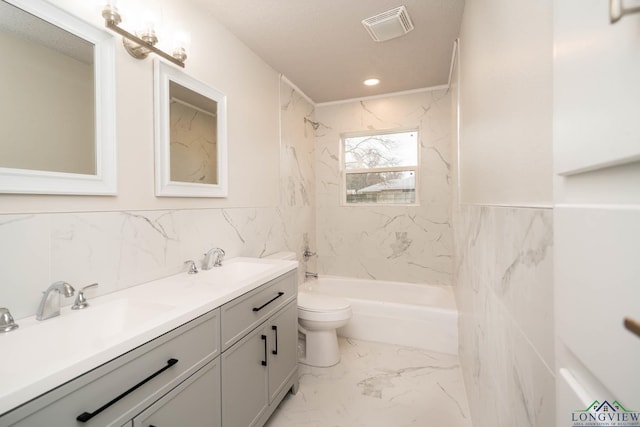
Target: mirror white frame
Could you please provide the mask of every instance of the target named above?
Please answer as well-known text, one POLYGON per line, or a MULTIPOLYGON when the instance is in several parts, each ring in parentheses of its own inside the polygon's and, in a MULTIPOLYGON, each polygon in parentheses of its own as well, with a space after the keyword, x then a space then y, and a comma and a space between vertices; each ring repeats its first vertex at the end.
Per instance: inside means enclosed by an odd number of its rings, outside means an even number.
POLYGON ((4 0, 7 2, 64 30, 86 40, 94 45, 95 122, 96 174, 91 175, 0 167, 0 193, 90 195, 116 195, 117 189, 115 87, 115 43, 112 35, 73 15, 43 0, 4 0))
POLYGON ((192 77, 176 67, 155 58, 154 63, 154 117, 155 139, 155 178, 156 196, 181 197, 227 197, 228 191, 227 132, 227 102, 226 97, 223 93, 192 77), (169 85, 170 80, 190 90, 215 101, 217 106, 217 184, 211 184, 171 181, 170 170, 170 94, 169 85))

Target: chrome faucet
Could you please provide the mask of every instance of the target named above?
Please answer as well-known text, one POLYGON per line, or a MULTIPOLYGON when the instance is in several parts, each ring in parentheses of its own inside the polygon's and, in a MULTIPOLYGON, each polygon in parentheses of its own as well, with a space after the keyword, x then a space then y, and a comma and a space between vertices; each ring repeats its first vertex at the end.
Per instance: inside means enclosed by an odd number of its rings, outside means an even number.
POLYGON ((214 267, 221 267, 223 259, 225 255, 225 251, 223 249, 215 247, 217 248, 213 248, 204 254, 204 258, 202 264, 202 270, 208 270, 214 267))
POLYGON ((86 298, 84 294, 85 290, 90 288, 97 287, 99 283, 94 283, 83 287, 78 293, 75 301, 71 308, 73 309, 71 310, 78 310, 83 309, 89 306, 89 303, 86 298))
POLYGON ((188 266, 188 274, 196 274, 199 272, 197 267, 195 261, 191 260, 188 260, 184 262, 185 263, 183 264, 188 266))
POLYGON ((66 282, 58 281, 49 286, 49 288, 44 292, 35 318, 40 321, 48 319, 60 315, 60 296, 61 294, 67 297, 73 296, 75 291, 73 287, 66 282))
POLYGON ((305 272, 305 278, 318 278, 318 274, 317 273, 309 272, 305 272))
POLYGON ((8 332, 18 328, 19 326, 15 322, 9 310, 4 307, 0 307, 0 333, 8 332))

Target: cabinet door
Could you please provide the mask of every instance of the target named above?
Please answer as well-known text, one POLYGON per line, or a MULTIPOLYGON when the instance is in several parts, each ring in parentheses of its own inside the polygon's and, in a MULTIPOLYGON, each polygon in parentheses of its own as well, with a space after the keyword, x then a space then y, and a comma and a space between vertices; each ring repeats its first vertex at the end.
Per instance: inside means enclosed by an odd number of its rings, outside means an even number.
MULTIPOLYGON (((578 171, 591 170, 601 165, 625 164, 630 159, 638 160, 640 156, 640 127, 638 123, 638 111, 640 107, 640 86, 637 81, 640 74, 640 42, 638 35, 640 28, 640 14, 627 15, 614 25, 610 23, 606 2, 599 0, 564 0, 553 2, 554 13, 554 160, 556 172, 563 175, 578 171)), ((639 4, 637 0, 620 0, 625 7, 630 8, 639 4)))
MULTIPOLYGON (((640 411, 640 385, 637 366, 640 359, 640 338, 624 327, 624 318, 640 320, 640 264, 637 257, 640 251, 640 124, 637 117, 640 106, 640 37, 640 14, 624 16, 618 23, 610 24, 606 2, 595 0, 564 0, 554 2, 554 159, 557 176, 554 182, 555 201, 554 217, 555 313, 557 388, 557 426, 573 425, 577 411, 598 417, 619 411, 614 405, 640 411)), ((633 7, 640 3, 626 0, 623 7, 633 7)), ((638 415, 618 414, 622 417, 638 415)))
POLYGON ((297 341, 298 337, 297 326, 297 302, 295 300, 290 303, 270 320, 268 324, 270 336, 269 347, 269 360, 268 364, 269 376, 269 400, 271 404, 276 396, 287 383, 290 376, 297 373, 297 341))
POLYGON ((224 426, 237 427, 254 426, 268 407, 268 332, 266 326, 261 326, 235 344, 222 354, 222 421, 224 426))
POLYGON ((221 417, 220 394, 221 391, 220 366, 219 359, 215 359, 193 375, 138 416, 133 421, 133 427, 167 427, 178 426, 201 427, 221 427, 221 417))

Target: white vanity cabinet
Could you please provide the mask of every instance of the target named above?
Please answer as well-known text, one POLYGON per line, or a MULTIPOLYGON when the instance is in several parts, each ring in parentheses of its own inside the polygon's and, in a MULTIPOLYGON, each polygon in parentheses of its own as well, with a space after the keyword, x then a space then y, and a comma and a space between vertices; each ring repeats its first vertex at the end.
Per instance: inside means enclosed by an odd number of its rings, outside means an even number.
MULTIPOLYGON (((186 380, 199 375, 203 370, 219 369, 218 363, 220 352, 220 322, 219 309, 215 309, 135 349, 68 382, 0 417, 0 426, 39 427, 58 425, 63 426, 117 426, 128 425, 132 419, 170 392, 178 393, 178 385, 187 386, 186 380)), ((219 405, 219 395, 214 394, 206 398, 210 406, 219 405)), ((211 388, 219 388, 219 383, 211 388)), ((208 411, 206 406, 200 410, 208 411)), ((217 425, 213 422, 205 425, 217 425)))
POLYGON ((200 427, 221 427, 220 394, 220 367, 219 358, 216 358, 154 404, 123 427, 166 427, 179 426, 200 427))
MULTIPOLYGON (((289 390, 297 391, 297 287, 295 270, 288 272, 251 289, 226 303, 97 367, 88 367, 85 373, 1 415, 0 426, 35 427, 65 426, 104 427, 164 427, 168 426, 211 427, 235 427, 262 426, 289 390)), ((110 340, 108 336, 98 335, 87 340, 110 340)), ((82 351, 82 340, 78 339, 78 351, 82 351)))
POLYGON ((297 289, 295 275, 290 273, 228 303, 221 308, 223 347, 227 346, 221 357, 222 375, 222 426, 262 426, 289 390, 297 391, 298 384, 297 367, 297 289))

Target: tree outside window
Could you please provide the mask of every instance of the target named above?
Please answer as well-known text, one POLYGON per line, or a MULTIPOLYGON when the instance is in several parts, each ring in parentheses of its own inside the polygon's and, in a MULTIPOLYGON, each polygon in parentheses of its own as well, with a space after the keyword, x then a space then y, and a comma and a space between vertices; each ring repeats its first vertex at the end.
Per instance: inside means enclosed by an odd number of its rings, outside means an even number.
POLYGON ((405 131, 381 132, 364 135, 360 134, 356 136, 343 136, 343 166, 345 202, 349 204, 416 204, 416 187, 418 171, 418 134, 417 130, 405 131))

